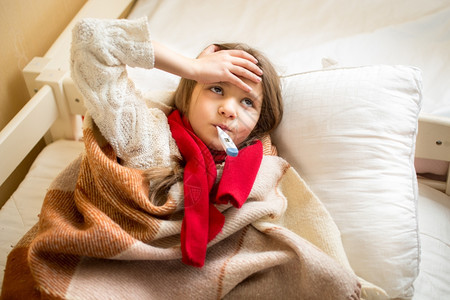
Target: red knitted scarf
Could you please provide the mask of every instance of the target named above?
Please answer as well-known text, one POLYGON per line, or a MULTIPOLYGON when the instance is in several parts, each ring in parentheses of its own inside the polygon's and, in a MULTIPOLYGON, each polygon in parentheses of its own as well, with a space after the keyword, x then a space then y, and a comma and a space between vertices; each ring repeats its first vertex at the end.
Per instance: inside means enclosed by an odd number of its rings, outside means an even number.
POLYGON ((182 261, 186 264, 198 267, 203 267, 206 254, 207 243, 213 239, 221 230, 226 219, 214 205, 230 203, 239 209, 247 199, 252 187, 261 163, 263 152, 262 143, 259 141, 239 151, 239 155, 235 157, 228 156, 225 161, 222 177, 217 187, 214 187, 217 173, 213 157, 207 147, 194 133, 188 121, 180 115, 179 111, 175 110, 168 117, 171 132, 186 163, 184 173, 184 203, 185 209, 181 232, 181 239, 182 261))

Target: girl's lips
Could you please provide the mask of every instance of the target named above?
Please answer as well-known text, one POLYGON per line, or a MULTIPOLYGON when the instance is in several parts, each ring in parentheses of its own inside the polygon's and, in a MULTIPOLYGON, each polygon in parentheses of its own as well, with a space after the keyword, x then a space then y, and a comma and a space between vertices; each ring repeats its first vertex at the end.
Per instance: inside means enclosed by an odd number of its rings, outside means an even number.
POLYGON ((231 130, 225 125, 214 125, 219 127, 226 132, 231 132, 231 130))

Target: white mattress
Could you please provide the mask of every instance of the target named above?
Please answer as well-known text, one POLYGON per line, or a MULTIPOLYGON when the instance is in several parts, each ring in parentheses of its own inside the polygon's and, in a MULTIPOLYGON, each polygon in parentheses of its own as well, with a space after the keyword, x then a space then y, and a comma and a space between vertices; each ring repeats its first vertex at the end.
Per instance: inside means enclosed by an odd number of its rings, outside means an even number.
POLYGON ((421 244, 421 257, 420 272, 415 284, 415 295, 413 299, 431 299, 450 299, 450 285, 448 284, 450 276, 450 196, 440 192, 425 185, 419 183, 418 215, 420 236, 421 244))
MULTIPOLYGON (((53 178, 83 151, 83 143, 79 142, 60 140, 49 145, 41 152, 33 164, 30 171, 17 190, 0 210, 0 266, 4 271, 6 256, 21 237, 28 230, 38 221, 38 215, 47 189, 53 178)), ((450 197, 425 185, 419 184, 419 227, 421 240, 422 254, 421 270, 415 285, 416 292, 413 299, 417 300, 444 299, 450 295, 450 287, 447 283, 450 276, 450 221, 450 197)), ((3 280, 3 271, 0 275, 0 287, 3 280)))

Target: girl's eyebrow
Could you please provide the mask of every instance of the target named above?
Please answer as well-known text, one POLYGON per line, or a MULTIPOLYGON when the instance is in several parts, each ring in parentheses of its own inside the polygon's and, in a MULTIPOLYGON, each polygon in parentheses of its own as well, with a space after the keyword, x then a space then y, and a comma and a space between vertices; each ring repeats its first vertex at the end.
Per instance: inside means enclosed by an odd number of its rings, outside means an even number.
MULTIPOLYGON (((251 98, 251 100, 261 102, 262 100, 262 95, 260 98, 260 95, 255 93, 254 90, 247 92, 243 90, 241 90, 243 93, 247 95, 247 97, 251 98)), ((234 86, 234 85, 228 82, 218 82, 214 84, 216 84, 220 86, 228 86, 226 87, 234 86)))

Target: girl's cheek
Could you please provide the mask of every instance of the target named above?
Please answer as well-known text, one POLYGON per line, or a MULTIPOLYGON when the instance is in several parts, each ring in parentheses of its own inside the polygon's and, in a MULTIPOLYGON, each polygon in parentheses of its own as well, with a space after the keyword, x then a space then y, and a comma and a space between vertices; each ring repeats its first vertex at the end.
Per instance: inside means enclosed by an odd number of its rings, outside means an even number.
POLYGON ((251 132, 256 124, 258 120, 258 116, 255 116, 257 115, 246 113, 242 119, 242 125, 243 129, 248 131, 251 132))

